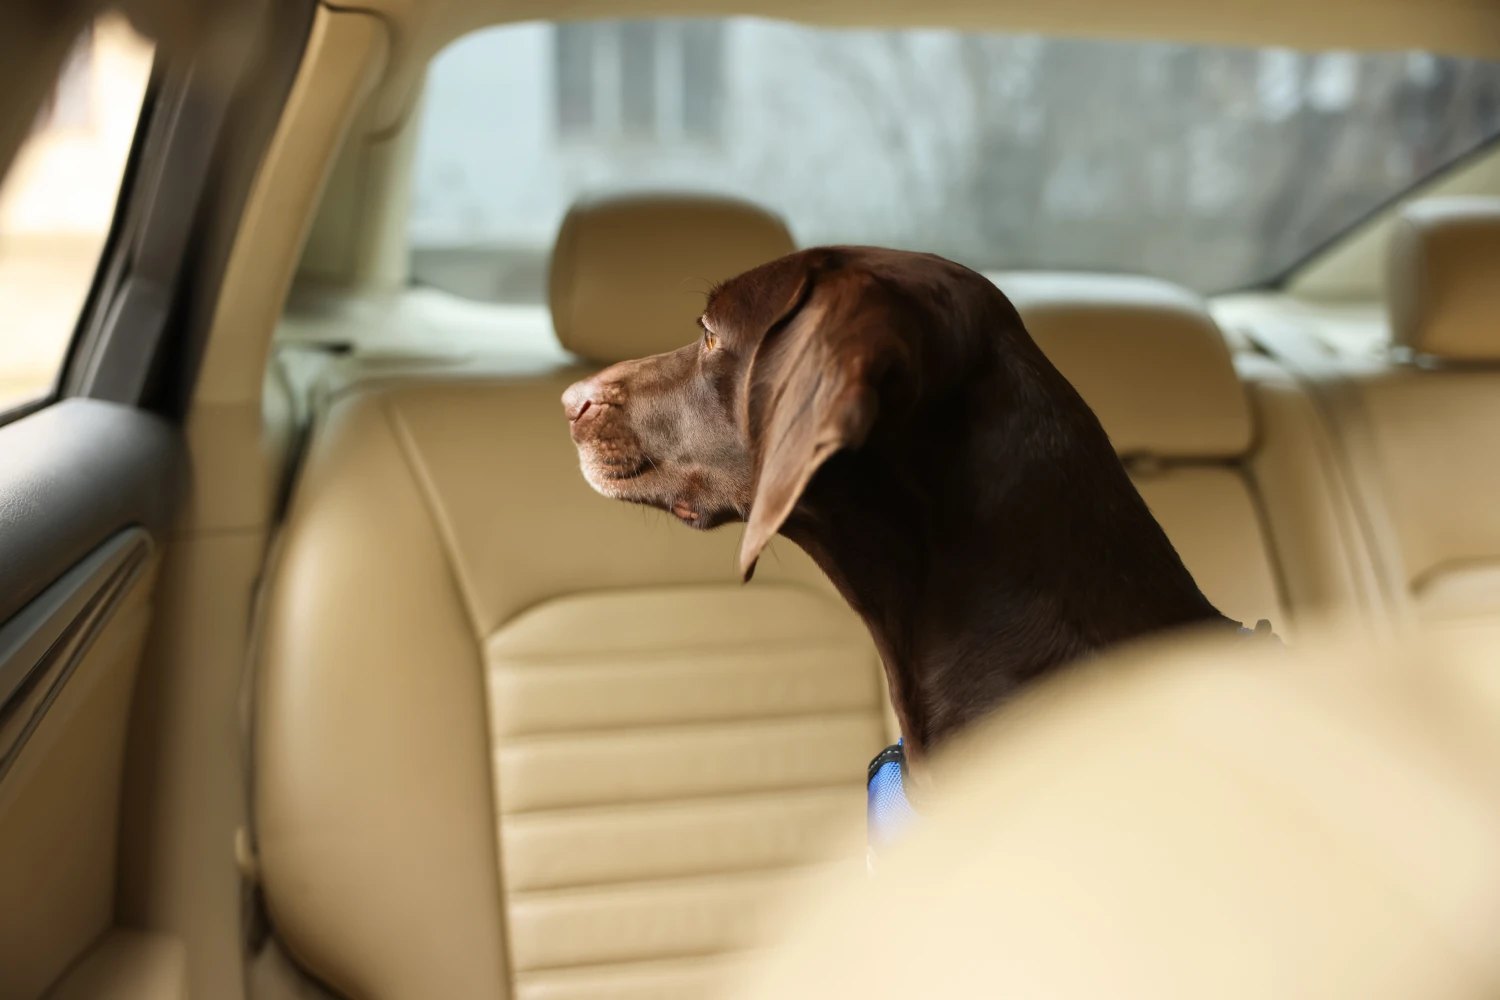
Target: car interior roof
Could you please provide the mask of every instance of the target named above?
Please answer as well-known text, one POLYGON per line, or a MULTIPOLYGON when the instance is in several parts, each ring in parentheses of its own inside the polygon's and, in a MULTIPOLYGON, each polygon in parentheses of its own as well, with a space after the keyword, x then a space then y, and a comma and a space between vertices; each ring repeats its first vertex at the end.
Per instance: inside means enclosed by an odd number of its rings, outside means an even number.
POLYGON ((472 0, 375 0, 364 7, 379 14, 391 29, 394 43, 376 100, 378 128, 393 128, 410 112, 428 61, 449 42, 481 27, 508 22, 673 16, 754 16, 846 27, 938 27, 1098 38, 1114 37, 1247 46, 1279 46, 1317 50, 1421 50, 1454 55, 1491 58, 1500 55, 1500 4, 1470 0, 1326 0, 1318 3, 1277 0, 1253 4, 1210 4, 1184 0, 1144 0, 1126 5, 1106 0, 1076 0, 1039 4, 1010 0, 980 4, 949 0, 917 5, 887 1, 876 4, 834 0, 813 5, 779 0, 728 4, 684 3, 679 0, 634 0, 621 4, 607 0, 479 2, 472 0))

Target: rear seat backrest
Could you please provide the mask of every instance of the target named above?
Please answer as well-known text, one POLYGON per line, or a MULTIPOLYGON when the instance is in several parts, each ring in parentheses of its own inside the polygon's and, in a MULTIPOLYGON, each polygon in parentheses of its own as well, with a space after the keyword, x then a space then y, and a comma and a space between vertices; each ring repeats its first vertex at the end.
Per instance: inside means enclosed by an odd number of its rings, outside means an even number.
POLYGON ((1268 618, 1278 630, 1285 627, 1284 603, 1258 500, 1242 464, 1255 439, 1253 416, 1224 338, 1200 299, 1183 288, 1155 279, 1093 274, 1014 272, 991 276, 1017 307, 1035 341, 1095 411, 1142 494, 1207 597, 1225 614, 1248 623, 1268 618))
MULTIPOLYGON (((1451 623, 1500 616, 1500 427, 1500 198, 1460 197, 1419 201, 1404 207, 1388 248, 1386 290, 1393 357, 1367 357, 1341 353, 1323 342, 1316 326, 1264 317, 1251 323, 1245 333, 1301 383, 1300 395, 1312 402, 1319 420, 1307 437, 1326 443, 1325 461, 1347 508, 1353 561, 1360 565, 1351 595, 1372 628, 1451 623)), ((1263 407, 1278 402, 1275 393, 1261 397, 1263 407)))
POLYGON ((1376 544, 1382 546, 1394 581, 1420 619, 1432 624, 1500 614, 1500 198, 1436 198, 1407 206, 1393 234, 1388 257, 1387 298, 1393 343, 1411 353, 1414 362, 1356 376, 1358 395, 1343 412, 1346 434, 1369 432, 1368 447, 1351 440, 1358 453, 1352 458, 1373 464, 1371 486, 1383 492, 1376 544))
MULTIPOLYGON (((320 423, 283 535, 283 553, 269 589, 257 708, 254 786, 260 870, 272 923, 294 956, 341 992, 360 998, 684 998, 705 996, 735 954, 755 945, 768 900, 806 869, 834 856, 861 857, 864 767, 888 735, 879 665, 864 628, 802 552, 782 541, 747 589, 735 582, 736 529, 702 535, 593 492, 582 479, 558 398, 580 368, 505 378, 411 377, 343 396, 320 423), (841 824, 852 836, 837 844, 827 838, 841 824)), ((563 345, 600 364, 689 343, 707 284, 794 249, 783 223, 754 208, 717 199, 654 197, 591 201, 568 215, 557 246, 550 292, 563 345)))

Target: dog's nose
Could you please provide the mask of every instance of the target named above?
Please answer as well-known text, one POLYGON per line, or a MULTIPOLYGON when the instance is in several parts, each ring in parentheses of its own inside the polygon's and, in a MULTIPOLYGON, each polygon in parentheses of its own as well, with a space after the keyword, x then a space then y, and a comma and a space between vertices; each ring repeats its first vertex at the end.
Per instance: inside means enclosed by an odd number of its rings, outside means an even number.
POLYGON ((588 378, 575 383, 566 390, 562 396, 562 403, 569 422, 574 423, 594 405, 598 384, 596 378, 588 378))

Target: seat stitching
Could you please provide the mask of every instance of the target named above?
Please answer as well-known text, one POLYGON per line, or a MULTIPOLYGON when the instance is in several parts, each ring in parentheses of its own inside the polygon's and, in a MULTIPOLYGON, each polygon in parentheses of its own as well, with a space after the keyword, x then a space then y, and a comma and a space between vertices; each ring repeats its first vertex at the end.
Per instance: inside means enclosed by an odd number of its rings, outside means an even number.
POLYGON ((423 461, 413 435, 406 421, 388 396, 380 399, 381 410, 385 414, 409 472, 417 486, 433 526, 440 538, 450 569, 464 602, 466 615, 477 643, 483 646, 485 639, 480 627, 480 609, 475 589, 460 554, 454 529, 427 465, 423 461))
MULTIPOLYGON (((463 563, 459 558, 456 538, 429 471, 423 462, 410 429, 388 396, 379 396, 377 400, 429 516, 447 558, 450 573, 462 599, 465 613, 469 620, 485 699, 484 724, 493 749, 495 738, 492 713, 493 697, 489 671, 485 669, 484 638, 479 626, 477 602, 463 563)), ((485 755, 489 779, 491 842, 494 853, 496 901, 501 931, 500 947, 504 960, 503 974, 514 988, 516 969, 510 930, 510 901, 506 886, 505 863, 501 837, 503 813, 499 792, 498 762, 493 751, 485 755)))

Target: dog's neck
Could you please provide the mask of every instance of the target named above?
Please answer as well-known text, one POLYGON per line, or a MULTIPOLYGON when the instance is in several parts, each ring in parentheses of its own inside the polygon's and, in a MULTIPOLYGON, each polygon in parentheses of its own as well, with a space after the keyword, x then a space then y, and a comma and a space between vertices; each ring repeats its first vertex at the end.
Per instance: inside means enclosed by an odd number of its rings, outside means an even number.
POLYGON ((818 472, 782 532, 807 551, 866 622, 886 667, 893 705, 913 757, 920 757, 1039 676, 1096 650, 1159 630, 1197 623, 1230 623, 1205 598, 1136 490, 1091 412, 1055 371, 1009 365, 910 419, 880 424, 862 448, 837 454, 818 472))

